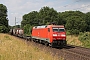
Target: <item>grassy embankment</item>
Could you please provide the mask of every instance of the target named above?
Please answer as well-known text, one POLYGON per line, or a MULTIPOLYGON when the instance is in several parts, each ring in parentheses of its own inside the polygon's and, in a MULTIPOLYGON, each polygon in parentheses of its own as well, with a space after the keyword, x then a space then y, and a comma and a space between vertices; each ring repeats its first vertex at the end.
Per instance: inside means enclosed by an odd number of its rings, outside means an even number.
POLYGON ((77 36, 72 35, 71 37, 71 35, 67 35, 67 43, 73 45, 80 46, 88 48, 90 48, 90 32, 84 32, 86 33, 81 33, 77 36))
POLYGON ((67 37, 67 43, 69 44, 78 46, 82 46, 82 42, 79 40, 78 41, 78 36, 74 36, 73 34, 73 36, 69 35, 67 37))
POLYGON ((57 56, 52 56, 50 52, 46 53, 45 52, 40 50, 39 48, 35 47, 32 43, 29 45, 24 41, 14 37, 7 34, 1 34, 0 32, 0 60, 63 60, 63 58, 57 58, 57 56))

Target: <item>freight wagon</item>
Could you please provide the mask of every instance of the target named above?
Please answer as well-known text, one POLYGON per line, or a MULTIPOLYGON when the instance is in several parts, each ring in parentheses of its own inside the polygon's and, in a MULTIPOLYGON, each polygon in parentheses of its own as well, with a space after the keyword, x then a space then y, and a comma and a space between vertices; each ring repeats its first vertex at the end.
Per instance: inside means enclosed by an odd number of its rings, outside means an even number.
POLYGON ((21 37, 23 37, 24 33, 24 30, 20 28, 13 28, 15 29, 10 29, 10 34, 13 35, 21 37))

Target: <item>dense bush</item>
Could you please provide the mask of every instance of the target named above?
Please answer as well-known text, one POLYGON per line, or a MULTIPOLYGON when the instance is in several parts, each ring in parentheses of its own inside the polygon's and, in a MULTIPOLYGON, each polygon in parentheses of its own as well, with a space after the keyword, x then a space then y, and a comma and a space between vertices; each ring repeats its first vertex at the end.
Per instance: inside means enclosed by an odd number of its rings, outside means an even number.
POLYGON ((70 30, 67 30, 66 33, 66 35, 71 35, 70 30))
POLYGON ((90 33, 88 32, 84 32, 86 33, 80 33, 79 36, 79 40, 82 40, 80 41, 85 40, 90 40, 90 33))
POLYGON ((4 26, 0 26, 0 33, 7 33, 9 30, 6 26, 2 25, 4 26))
POLYGON ((90 33, 88 32, 84 32, 86 33, 80 33, 79 35, 79 39, 82 43, 84 47, 89 48, 90 48, 90 33))
POLYGON ((24 33, 28 35, 31 35, 32 26, 28 24, 27 24, 22 28, 24 29, 24 33))

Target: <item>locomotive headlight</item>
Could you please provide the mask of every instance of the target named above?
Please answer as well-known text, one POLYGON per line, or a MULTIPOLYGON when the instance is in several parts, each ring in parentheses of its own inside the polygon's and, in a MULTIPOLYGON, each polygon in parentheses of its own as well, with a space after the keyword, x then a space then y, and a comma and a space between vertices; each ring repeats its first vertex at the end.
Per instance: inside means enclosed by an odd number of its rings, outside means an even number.
POLYGON ((53 34, 53 36, 57 36, 57 34, 53 34))
POLYGON ((63 34, 60 36, 64 37, 67 35, 63 34))

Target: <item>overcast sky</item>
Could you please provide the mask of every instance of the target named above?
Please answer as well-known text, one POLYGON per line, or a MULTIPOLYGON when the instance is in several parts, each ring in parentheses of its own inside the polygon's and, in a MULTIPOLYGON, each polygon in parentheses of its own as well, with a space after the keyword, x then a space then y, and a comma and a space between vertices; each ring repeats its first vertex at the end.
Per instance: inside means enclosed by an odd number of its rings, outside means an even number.
POLYGON ((75 11, 78 10, 85 13, 88 12, 90 12, 90 0, 2 0, 1 2, 0 0, 0 4, 3 4, 7 7, 8 11, 8 17, 7 17, 9 20, 9 25, 14 26, 15 24, 15 18, 16 16, 17 25, 20 24, 21 24, 22 18, 23 15, 33 11, 39 11, 42 7, 47 6, 51 8, 53 8, 57 11, 59 12, 63 12, 71 10, 75 11))

